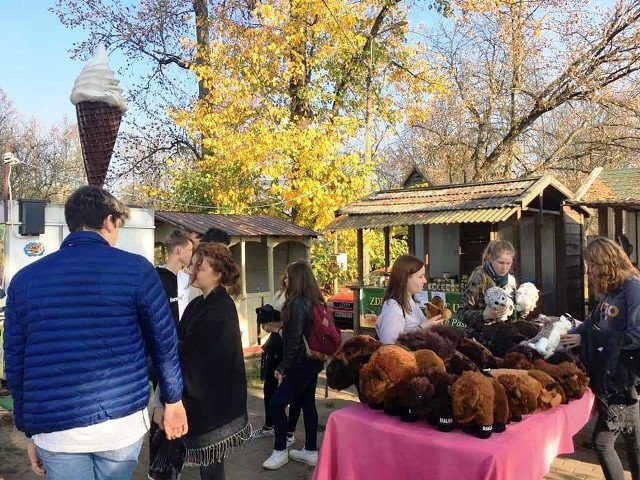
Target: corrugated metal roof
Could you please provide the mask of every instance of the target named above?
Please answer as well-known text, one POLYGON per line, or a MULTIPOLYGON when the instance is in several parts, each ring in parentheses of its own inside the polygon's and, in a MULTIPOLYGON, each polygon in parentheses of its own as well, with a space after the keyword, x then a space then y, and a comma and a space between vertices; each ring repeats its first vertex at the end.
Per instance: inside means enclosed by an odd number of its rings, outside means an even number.
POLYGON ((298 226, 289 222, 273 217, 265 215, 223 215, 177 212, 155 211, 155 221, 165 222, 195 233, 202 234, 212 227, 220 228, 231 236, 262 236, 260 235, 319 237, 318 233, 310 229, 298 226))
POLYGON ((391 214, 360 214, 344 215, 337 218, 324 229, 330 231, 349 229, 382 228, 389 226, 396 226, 418 224, 444 224, 490 222, 498 222, 505 221, 517 211, 519 207, 506 207, 502 208, 474 209, 461 210, 391 214))
MULTIPOLYGON (((534 190, 534 186, 540 182, 541 178, 530 178, 477 184, 449 185, 420 188, 389 190, 377 192, 341 208, 337 211, 337 215, 366 214, 414 213, 420 212, 483 209, 496 209, 514 206, 519 199, 534 190)), ((543 189, 550 183, 539 184, 543 189)))

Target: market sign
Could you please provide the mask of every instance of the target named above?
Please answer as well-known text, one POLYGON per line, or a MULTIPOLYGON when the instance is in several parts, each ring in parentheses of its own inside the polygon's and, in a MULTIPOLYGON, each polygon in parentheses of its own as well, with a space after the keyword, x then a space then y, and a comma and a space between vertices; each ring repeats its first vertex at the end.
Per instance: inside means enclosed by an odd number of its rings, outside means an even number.
MULTIPOLYGON (((359 289, 359 325, 361 329, 373 329, 381 310, 384 293, 384 288, 366 287, 359 289)), ((457 314, 462 298, 462 293, 458 292, 448 292, 433 290, 424 290, 416 294, 416 299, 422 307, 430 300, 438 296, 445 300, 445 306, 452 311, 452 316, 448 324, 454 327, 463 328, 467 326, 457 318, 457 314)))

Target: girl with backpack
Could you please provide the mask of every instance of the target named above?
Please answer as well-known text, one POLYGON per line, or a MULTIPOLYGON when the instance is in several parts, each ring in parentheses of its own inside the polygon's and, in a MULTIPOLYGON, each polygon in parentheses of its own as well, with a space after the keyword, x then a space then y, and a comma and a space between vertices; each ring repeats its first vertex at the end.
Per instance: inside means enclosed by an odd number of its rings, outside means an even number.
POLYGON ((315 466, 318 457, 317 440, 318 417, 315 401, 315 393, 318 376, 324 366, 323 362, 308 357, 304 341, 309 337, 313 321, 314 306, 325 306, 325 301, 309 264, 304 261, 297 261, 289 265, 286 272, 287 284, 285 294, 286 299, 281 314, 283 322, 282 336, 283 344, 283 357, 274 374, 279 385, 270 403, 269 409, 272 417, 275 434, 274 450, 268 459, 263 463, 263 467, 270 470, 278 469, 287 463, 289 458, 315 466), (287 423, 286 406, 296 400, 302 405, 305 429, 305 444, 301 450, 291 450, 287 453, 287 423))

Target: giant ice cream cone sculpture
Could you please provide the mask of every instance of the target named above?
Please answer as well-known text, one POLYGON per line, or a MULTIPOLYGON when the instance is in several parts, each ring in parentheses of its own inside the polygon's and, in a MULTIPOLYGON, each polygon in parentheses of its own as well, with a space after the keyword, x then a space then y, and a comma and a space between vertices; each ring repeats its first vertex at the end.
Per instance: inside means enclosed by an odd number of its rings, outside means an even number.
POLYGON ((71 95, 71 101, 76 107, 77 119, 81 145, 87 179, 89 184, 101 187, 104 183, 115 144, 122 117, 127 108, 123 92, 109 67, 107 54, 103 45, 99 44, 92 59, 87 63, 76 80, 71 95))

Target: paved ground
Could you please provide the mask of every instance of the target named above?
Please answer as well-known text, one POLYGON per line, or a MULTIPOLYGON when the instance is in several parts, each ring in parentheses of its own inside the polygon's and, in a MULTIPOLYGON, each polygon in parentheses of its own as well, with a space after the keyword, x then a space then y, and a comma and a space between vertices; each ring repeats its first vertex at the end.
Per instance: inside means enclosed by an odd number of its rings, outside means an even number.
MULTIPOLYGON (((270 454, 272 447, 272 438, 256 439, 246 447, 233 455, 226 462, 226 471, 228 480, 270 479, 289 480, 303 480, 311 478, 313 469, 303 464, 291 461, 278 471, 266 471, 260 465, 270 454)), ((605 480, 593 451, 583 444, 589 440, 592 423, 585 426, 574 438, 576 450, 573 454, 560 456, 555 460, 549 473, 544 480, 605 480)), ((30 470, 25 450, 25 437, 14 429, 13 424, 0 418, 0 480, 34 480, 38 478, 30 470)), ((322 375, 316 395, 320 420, 320 443, 328 415, 333 411, 358 400, 353 392, 341 392, 329 391, 329 398, 324 399, 324 379, 322 375)), ((263 407, 261 389, 250 387, 248 407, 252 424, 257 428, 262 424, 263 407)), ((146 478, 146 468, 148 464, 147 444, 145 445, 133 480, 142 480, 146 478)), ((187 469, 182 476, 182 480, 195 480, 199 478, 196 469, 187 469)), ((296 448, 301 448, 304 436, 302 421, 296 434, 297 439, 296 448)), ((627 471, 626 478, 631 478, 627 471)))

